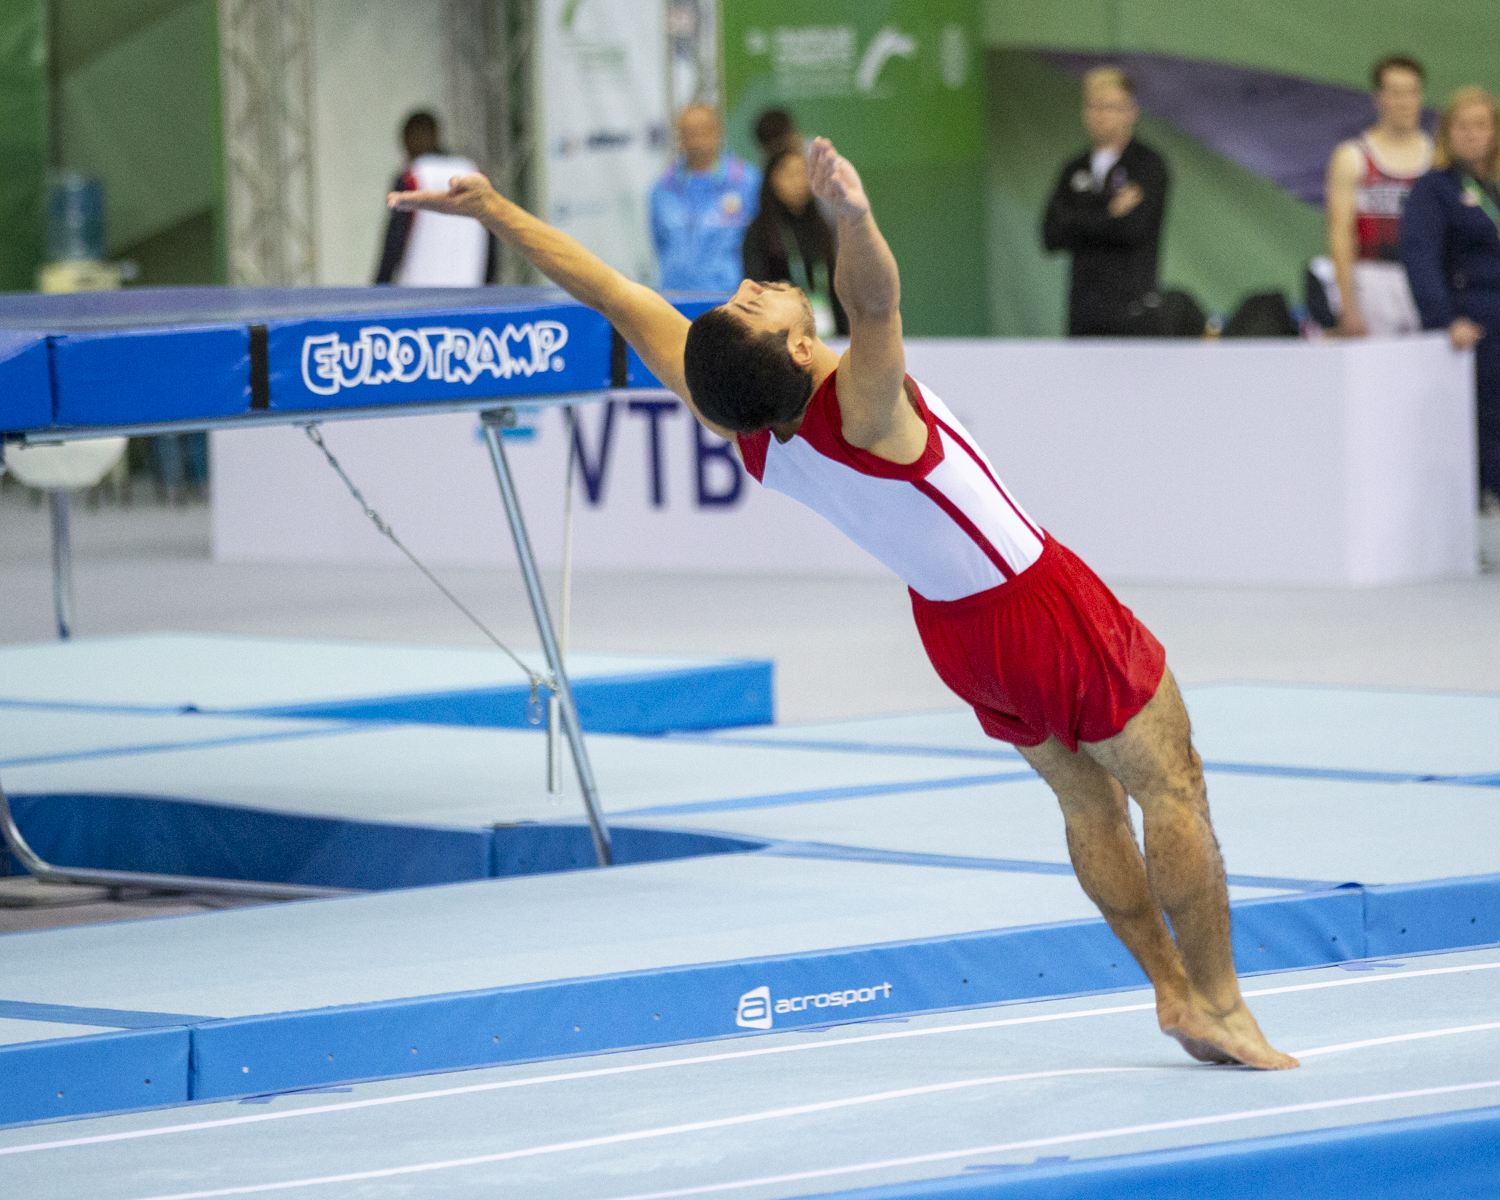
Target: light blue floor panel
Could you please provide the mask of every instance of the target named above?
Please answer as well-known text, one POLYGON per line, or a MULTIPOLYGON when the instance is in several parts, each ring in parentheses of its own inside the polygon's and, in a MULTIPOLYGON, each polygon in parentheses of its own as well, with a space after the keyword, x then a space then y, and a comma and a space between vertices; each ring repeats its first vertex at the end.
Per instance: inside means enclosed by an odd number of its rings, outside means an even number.
MULTIPOLYGON (((0 700, 24 700, 60 703, 230 710, 287 706, 316 702, 523 685, 527 678, 502 652, 490 649, 165 633, 0 647, 0 700)), ((577 679, 690 669, 735 661, 712 658, 580 653, 570 657, 569 674, 577 679)), ((545 661, 538 650, 520 650, 521 658, 545 674, 545 661)))
MULTIPOLYGON (((12 792, 116 791, 242 804, 274 810, 358 819, 466 825, 580 815, 578 793, 571 779, 564 798, 546 792, 545 737, 539 732, 416 725, 348 728, 328 736, 305 736, 296 728, 282 738, 209 745, 226 730, 201 731, 201 717, 160 718, 151 740, 183 743, 185 748, 153 753, 82 754, 89 737, 103 750, 122 746, 105 719, 77 737, 78 758, 10 767, 2 778, 12 792), (186 745, 201 738, 202 749, 186 745)), ((588 744, 606 808, 618 812, 676 804, 723 801, 861 786, 894 786, 1028 771, 1022 764, 997 770, 957 760, 833 754, 815 750, 772 750, 696 741, 592 735, 588 744)), ((7 740, 7 759, 26 759, 31 718, 11 715, 15 735, 7 740)), ((255 725, 232 726, 232 736, 254 734, 255 725)), ((44 745, 58 743, 48 720, 44 745)))
POLYGON ((1246 988, 1270 1039, 1303 1058, 1298 1071, 1266 1074, 1196 1065, 1156 1031, 1148 993, 1134 993, 928 1015, 901 1022, 759 1036, 749 1039, 356 1085, 346 1091, 277 1096, 265 1102, 208 1104, 0 1131, 0 1169, 17 1196, 121 1200, 227 1194, 302 1194, 364 1200, 486 1195, 587 1200, 722 1194, 765 1200, 1014 1169, 1040 1161, 1115 1161, 1116 1156, 1477 1109, 1500 1103, 1500 952, 1490 950, 1389 962, 1360 975, 1329 969, 1256 978, 1246 988))
MULTIPOLYGON (((1457 775, 1500 773, 1500 695, 1254 684, 1220 684, 1187 687, 1182 690, 1192 723, 1194 742, 1205 761, 1293 766, 1334 770, 1457 775)), ((749 742, 816 743, 856 751, 901 746, 925 747, 940 752, 1010 758, 1015 752, 1005 744, 986 739, 971 711, 954 711, 722 732, 714 737, 749 742)))
POLYGON ((4 1000, 225 1017, 311 1008, 861 945, 1098 916, 1073 878, 845 862, 733 855, 592 871, 510 878, 339 899, 0 937, 4 1000))
MULTIPOLYGON (((1061 819, 1049 791, 1019 759, 963 757, 941 751, 986 750, 969 714, 957 713, 669 738, 593 735, 589 743, 607 814, 629 823, 960 857, 1066 861, 1061 819)), ((472 827, 500 822, 577 820, 582 806, 572 780, 561 797, 545 789, 545 739, 539 732, 398 725, 375 727, 182 715, 145 716, 13 708, 5 711, 5 785, 12 793, 130 793, 243 805, 275 812, 424 825, 472 827)), ((1500 872, 1500 789, 1436 783, 1381 782, 1315 774, 1295 777, 1209 770, 1210 803, 1231 874, 1332 882, 1392 883, 1500 872)), ((1250 689, 1314 697, 1327 710, 1342 696, 1356 713, 1372 702, 1455 705, 1453 698, 1301 689, 1250 689)), ((1454 720, 1479 747, 1463 765, 1492 761, 1484 697, 1454 720)), ((1388 764, 1423 750, 1388 731, 1378 737, 1388 764)), ((1274 762, 1295 759, 1299 752, 1265 747, 1274 762)))
POLYGON ((83 1037, 99 1033, 107 1027, 0 1018, 0 1045, 12 1045, 57 1039, 83 1037))

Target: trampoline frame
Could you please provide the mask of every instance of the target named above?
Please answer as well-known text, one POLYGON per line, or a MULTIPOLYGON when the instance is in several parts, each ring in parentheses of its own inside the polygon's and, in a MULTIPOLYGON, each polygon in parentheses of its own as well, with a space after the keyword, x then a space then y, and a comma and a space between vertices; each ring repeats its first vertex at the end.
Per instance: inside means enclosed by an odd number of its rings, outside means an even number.
MULTIPOLYGON (((601 809, 596 782, 518 494, 503 444, 504 430, 515 425, 517 412, 611 400, 617 388, 593 391, 551 394, 535 398, 502 400, 492 397, 321 410, 269 411, 142 425, 59 427, 20 431, 5 435, 5 440, 31 445, 109 437, 222 430, 274 425, 309 425, 328 421, 465 412, 478 412, 543 652, 556 687, 557 709, 575 766, 598 865, 614 864, 610 834, 601 809)), ((165 891, 189 891, 283 899, 349 894, 337 889, 52 866, 25 843, 0 790, 0 837, 31 874, 49 881, 96 884, 115 888, 133 886, 165 891)), ((558 729, 548 722, 548 763, 552 762, 558 729)), ((648 394, 671 395, 664 389, 629 389, 632 397, 648 394)), ((54 554, 54 573, 66 569, 54 554)))

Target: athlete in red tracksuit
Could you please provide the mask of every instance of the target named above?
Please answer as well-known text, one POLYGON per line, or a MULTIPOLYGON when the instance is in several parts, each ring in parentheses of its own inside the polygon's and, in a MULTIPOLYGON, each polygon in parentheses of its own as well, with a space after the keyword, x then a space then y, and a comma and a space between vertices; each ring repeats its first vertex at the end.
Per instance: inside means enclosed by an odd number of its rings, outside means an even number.
POLYGON ((708 428, 737 442, 750 474, 820 512, 907 581, 923 643, 941 677, 974 708, 989 735, 1013 743, 1055 791, 1065 815, 1069 850, 1079 881, 1152 981, 1160 1026, 1199 1059, 1279 1069, 1298 1064, 1269 1046, 1241 997, 1232 961, 1226 879, 1209 818, 1200 760, 1191 746, 1188 718, 1159 643, 1086 566, 1028 516, 1003 488, 986 456, 938 398, 905 375, 896 262, 873 220, 858 174, 823 138, 811 150, 812 190, 837 215, 840 252, 834 286, 850 318, 850 347, 841 357, 816 337, 807 298, 792 285, 743 282, 729 302, 689 322, 659 295, 623 277, 569 238, 500 196, 480 174, 458 177, 445 192, 395 193, 390 204, 474 216, 578 300, 601 312, 708 428), (1127 794, 1141 806, 1145 828, 1144 859, 1131 831, 1127 794))

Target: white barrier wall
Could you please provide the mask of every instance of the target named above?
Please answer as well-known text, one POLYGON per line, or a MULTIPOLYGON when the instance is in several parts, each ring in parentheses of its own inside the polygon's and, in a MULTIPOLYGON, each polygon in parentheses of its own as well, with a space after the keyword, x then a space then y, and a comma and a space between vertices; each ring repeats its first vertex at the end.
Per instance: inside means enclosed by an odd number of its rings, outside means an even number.
MULTIPOLYGON (((1370 585, 1469 575, 1477 570, 1472 360, 1434 336, 1346 343, 1244 342, 909 341, 909 372, 945 399, 983 445, 1023 507, 1109 579, 1140 581, 1370 585)), ((677 402, 629 397, 580 409, 583 458, 575 494, 575 562, 584 569, 865 573, 884 569, 808 510, 757 486, 677 402)), ((506 563, 513 557, 476 416, 454 415, 329 423, 324 436, 368 497, 418 554, 436 563, 506 563)), ((397 562, 400 557, 380 539, 300 429, 270 428, 213 434, 214 556, 224 561, 397 562)), ((507 443, 538 555, 544 565, 558 563, 567 439, 563 413, 544 409, 507 443)))

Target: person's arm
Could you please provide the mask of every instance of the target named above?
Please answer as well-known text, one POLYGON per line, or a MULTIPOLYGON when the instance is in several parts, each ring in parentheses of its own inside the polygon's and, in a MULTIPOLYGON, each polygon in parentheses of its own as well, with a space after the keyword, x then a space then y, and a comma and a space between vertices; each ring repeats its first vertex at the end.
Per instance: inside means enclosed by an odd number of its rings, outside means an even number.
POLYGON ((1440 175, 1430 174, 1417 181, 1407 199, 1399 229, 1399 252, 1424 329, 1447 329, 1452 345, 1458 349, 1471 349, 1484 335, 1484 327, 1457 313, 1443 267, 1443 251, 1447 227, 1440 189, 1440 175))
POLYGON ((1159 240, 1164 217, 1170 181, 1165 160, 1153 153, 1145 153, 1132 167, 1137 176, 1112 198, 1107 208, 1110 219, 1103 228, 1104 240, 1124 248, 1133 248, 1159 240))
POLYGON ((926 427, 907 400, 904 387, 905 363, 900 312, 900 282, 896 261, 871 215, 869 202, 855 168, 838 154, 829 139, 819 138, 813 142, 809 163, 813 194, 830 204, 837 217, 839 245, 833 286, 849 318, 850 344, 839 362, 836 385, 844 436, 851 444, 894 462, 907 463, 918 459, 926 443, 926 427))
POLYGON ((1399 228, 1398 248, 1424 329, 1439 329, 1447 327, 1456 315, 1442 263, 1446 228, 1446 220, 1435 175, 1429 175, 1417 181, 1408 196, 1399 228))
MULTIPOLYGON (((388 213, 388 219, 381 257, 374 280, 375 284, 388 284, 393 283, 404 256, 414 218, 412 212, 392 211, 388 213)), ((409 172, 395 179, 397 189, 416 186, 414 178, 409 172)))
POLYGON ((1338 331, 1346 336, 1363 336, 1369 332, 1359 308, 1354 283, 1354 265, 1357 255, 1357 192, 1364 165, 1363 154, 1353 142, 1345 142, 1339 146, 1330 160, 1325 185, 1328 251, 1335 268, 1335 279, 1341 303, 1338 331))
POLYGON ((481 221, 495 236, 524 255, 540 272, 579 301, 604 315, 641 357, 647 367, 661 382, 685 401, 698 420, 722 437, 731 438, 735 435, 704 419, 693 404, 685 379, 683 356, 690 321, 656 292, 630 280, 585 249, 581 244, 500 195, 483 175, 475 173, 454 177, 447 192, 417 191, 391 193, 387 204, 396 211, 421 209, 472 217, 481 221))
POLYGON ((1086 223, 1085 210, 1098 210, 1096 216, 1103 213, 1103 206, 1093 193, 1077 193, 1072 187, 1072 178, 1075 173, 1075 161, 1065 165, 1046 207, 1042 228, 1044 248, 1050 252, 1074 250, 1080 228, 1086 223))

